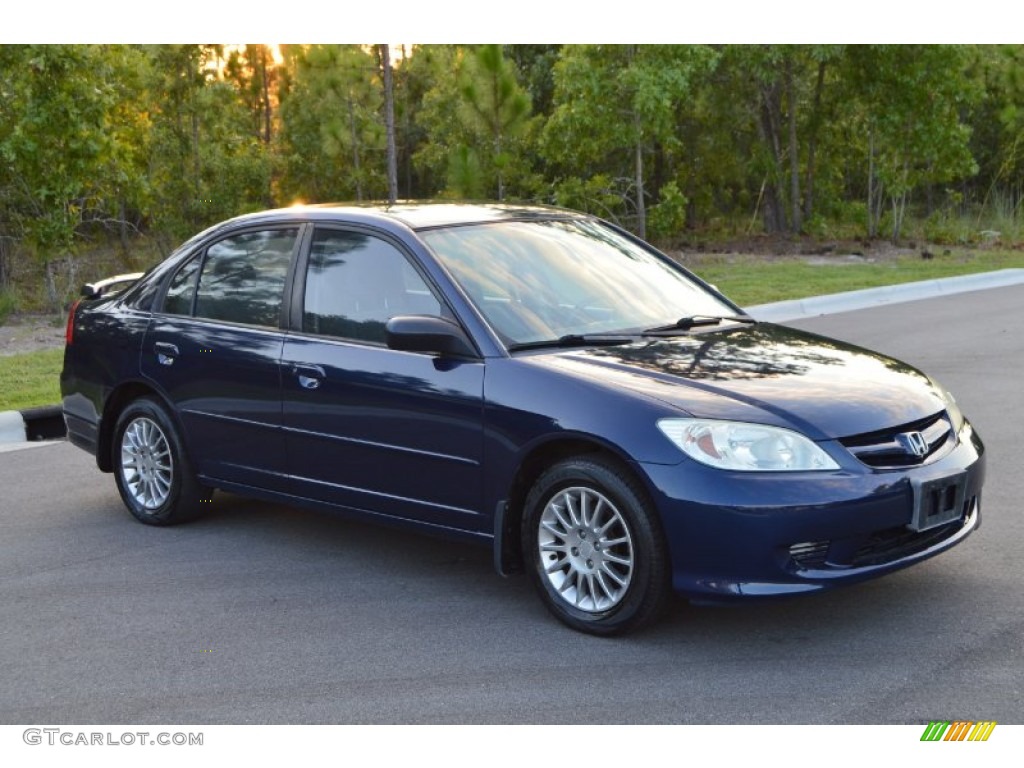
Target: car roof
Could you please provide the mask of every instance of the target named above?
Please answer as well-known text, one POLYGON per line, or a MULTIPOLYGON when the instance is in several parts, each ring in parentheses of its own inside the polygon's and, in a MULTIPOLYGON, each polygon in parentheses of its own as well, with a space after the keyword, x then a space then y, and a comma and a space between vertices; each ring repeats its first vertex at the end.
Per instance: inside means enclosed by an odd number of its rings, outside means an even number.
POLYGON ((299 205, 244 215, 231 220, 232 223, 270 221, 300 217, 315 221, 344 221, 367 223, 389 221, 398 221, 415 230, 513 220, 520 221, 583 218, 587 215, 574 211, 546 206, 497 203, 428 202, 403 202, 390 205, 384 203, 299 205))

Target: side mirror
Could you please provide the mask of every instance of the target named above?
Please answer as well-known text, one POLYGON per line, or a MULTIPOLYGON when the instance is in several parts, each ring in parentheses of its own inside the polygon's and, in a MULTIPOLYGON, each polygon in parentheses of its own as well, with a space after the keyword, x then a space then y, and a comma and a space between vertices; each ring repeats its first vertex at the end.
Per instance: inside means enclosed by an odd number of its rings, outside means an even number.
POLYGON ((386 345, 391 349, 403 351, 433 353, 445 356, 468 357, 479 357, 468 337, 459 325, 452 321, 438 316, 416 315, 392 317, 385 325, 386 345))

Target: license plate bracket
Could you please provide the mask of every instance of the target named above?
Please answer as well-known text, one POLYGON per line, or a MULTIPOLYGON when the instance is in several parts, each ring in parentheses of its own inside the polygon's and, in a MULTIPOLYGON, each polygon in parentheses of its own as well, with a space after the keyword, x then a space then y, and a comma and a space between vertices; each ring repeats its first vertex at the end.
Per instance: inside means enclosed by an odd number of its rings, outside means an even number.
POLYGON ((958 474, 927 480, 912 479, 914 503, 912 518, 908 528, 915 531, 925 531, 961 519, 963 515, 966 496, 967 473, 958 474))

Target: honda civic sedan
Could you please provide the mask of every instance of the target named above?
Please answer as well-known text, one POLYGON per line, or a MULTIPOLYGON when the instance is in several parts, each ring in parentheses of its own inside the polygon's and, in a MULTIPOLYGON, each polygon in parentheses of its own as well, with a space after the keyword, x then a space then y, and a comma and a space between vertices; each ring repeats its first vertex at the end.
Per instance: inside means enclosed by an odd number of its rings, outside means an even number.
POLYGON ((591 216, 553 208, 455 204, 408 204, 385 207, 308 206, 248 215, 219 224, 194 237, 147 274, 123 276, 88 286, 69 316, 61 386, 68 437, 113 476, 126 508, 142 523, 165 526, 197 517, 217 489, 475 541, 490 547, 499 573, 525 572, 553 616, 578 630, 603 635, 629 631, 654 620, 673 591, 703 603, 810 592, 869 579, 919 562, 961 543, 979 524, 984 465, 983 444, 949 392, 927 374, 897 360, 828 338, 756 321, 712 287, 631 234, 591 216))

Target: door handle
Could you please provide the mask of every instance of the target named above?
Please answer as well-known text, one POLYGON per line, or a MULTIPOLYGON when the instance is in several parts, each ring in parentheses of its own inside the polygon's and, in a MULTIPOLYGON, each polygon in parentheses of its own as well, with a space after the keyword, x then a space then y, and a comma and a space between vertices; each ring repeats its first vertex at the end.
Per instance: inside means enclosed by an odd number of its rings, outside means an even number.
POLYGON ((156 352, 158 361, 161 365, 169 366, 173 364, 175 358, 180 355, 178 347, 172 343, 164 342, 156 342, 154 345, 154 351, 156 352))
POLYGON ((318 389, 325 376, 325 371, 321 366, 308 364, 293 364, 291 368, 292 372, 298 379, 300 385, 306 389, 318 389))

